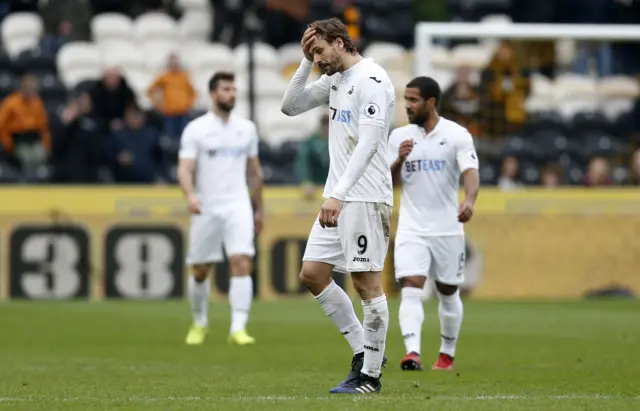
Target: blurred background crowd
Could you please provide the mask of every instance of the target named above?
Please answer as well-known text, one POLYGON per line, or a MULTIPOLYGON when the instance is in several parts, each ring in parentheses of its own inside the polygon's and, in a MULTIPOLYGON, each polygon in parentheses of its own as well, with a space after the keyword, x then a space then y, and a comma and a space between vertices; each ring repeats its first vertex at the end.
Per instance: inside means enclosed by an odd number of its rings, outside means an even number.
MULTIPOLYGON (((280 100, 289 79, 302 57, 298 40, 309 21, 330 16, 342 17, 363 54, 385 66, 396 87, 398 101, 394 127, 407 124, 402 101, 404 85, 416 74, 413 62, 414 25, 419 21, 471 21, 485 24, 542 23, 640 24, 640 2, 630 0, 112 0, 12 0, 0 2, 1 47, 0 54, 0 183, 124 183, 174 184, 180 133, 188 121, 208 109, 207 79, 217 70, 234 70, 239 91, 236 112, 244 117, 253 114, 261 136, 260 154, 267 184, 301 185, 309 195, 325 181, 328 168, 327 115, 321 108, 292 120, 279 112, 280 100), (253 49, 255 88, 249 91, 248 66, 253 49), (256 37, 253 47, 247 47, 248 36, 256 37)), ((508 190, 530 185, 555 186, 640 185, 640 42, 617 43, 572 41, 453 40, 440 38, 432 54, 433 73, 421 73, 437 78, 443 90, 441 114, 470 128, 481 157, 481 182, 508 190)))

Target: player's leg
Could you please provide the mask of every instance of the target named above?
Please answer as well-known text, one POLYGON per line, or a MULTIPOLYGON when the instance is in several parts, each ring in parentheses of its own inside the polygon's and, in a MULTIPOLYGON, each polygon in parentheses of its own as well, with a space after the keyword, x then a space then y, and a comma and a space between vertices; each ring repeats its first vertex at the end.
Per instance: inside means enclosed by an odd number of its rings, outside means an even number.
POLYGON ((207 332, 208 322, 208 305, 210 294, 210 289, 209 273, 213 264, 222 260, 221 239, 216 233, 218 225, 213 215, 193 215, 191 221, 188 256, 186 261, 191 267, 191 274, 188 281, 188 289, 193 321, 186 338, 186 343, 190 345, 198 345, 203 343, 207 332))
POLYGON ((320 304, 326 314, 333 322, 352 348, 353 354, 350 375, 339 385, 342 385, 359 376, 364 357, 363 328, 356 314, 351 300, 344 290, 333 281, 332 274, 334 269, 339 272, 345 272, 345 264, 344 255, 336 228, 322 228, 316 220, 313 226, 306 246, 300 278, 301 283, 306 286, 320 304))
POLYGON ((254 256, 255 257, 253 212, 249 204, 231 208, 225 216, 224 231, 224 243, 226 252, 229 257, 231 268, 230 286, 228 295, 231 309, 231 320, 229 342, 240 345, 246 345, 255 343, 255 339, 247 334, 246 327, 249 317, 253 296, 253 280, 251 276, 254 256))
POLYGON ((439 301, 438 311, 440 322, 441 338, 440 354, 432 369, 445 370, 452 370, 459 335, 463 317, 463 306, 458 287, 464 280, 465 247, 464 236, 448 236, 446 237, 432 237, 432 244, 433 263, 432 270, 436 285, 437 294, 439 301))
POLYGON ((388 305, 382 282, 382 271, 388 247, 392 207, 382 204, 350 202, 344 204, 338 227, 341 242, 347 262, 346 269, 351 272, 354 286, 361 298, 364 316, 363 324, 364 334, 364 352, 363 365, 359 377, 343 387, 338 387, 332 392, 364 394, 381 391, 381 370, 383 365, 389 319, 388 305))
POLYGON ((406 370, 422 370, 422 363, 420 358, 422 325, 424 320, 424 311, 422 298, 427 272, 431 261, 431 257, 425 237, 403 233, 398 233, 395 241, 394 264, 396 280, 401 283, 401 299, 398 316, 400 328, 406 349, 405 356, 401 362, 401 369, 406 370))

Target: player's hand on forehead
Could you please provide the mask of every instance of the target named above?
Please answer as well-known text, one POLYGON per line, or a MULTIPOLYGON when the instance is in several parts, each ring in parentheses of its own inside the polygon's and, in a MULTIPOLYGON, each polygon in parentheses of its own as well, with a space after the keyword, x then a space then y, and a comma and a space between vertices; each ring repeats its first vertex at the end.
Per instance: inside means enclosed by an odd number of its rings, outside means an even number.
POLYGON ((314 27, 308 27, 302 37, 301 44, 305 57, 309 60, 313 61, 313 57, 311 51, 312 46, 315 41, 316 31, 314 27))

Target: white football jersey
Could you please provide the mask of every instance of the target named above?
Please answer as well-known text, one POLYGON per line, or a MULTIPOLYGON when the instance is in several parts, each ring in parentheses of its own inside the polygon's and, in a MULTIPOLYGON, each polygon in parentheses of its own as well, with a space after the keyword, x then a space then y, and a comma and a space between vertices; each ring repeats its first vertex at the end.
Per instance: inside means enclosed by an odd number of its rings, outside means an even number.
POLYGON ((329 76, 324 75, 317 81, 311 84, 313 95, 323 103, 329 103, 330 110, 329 143, 330 167, 323 196, 329 198, 335 186, 345 171, 352 153, 359 140, 358 126, 365 124, 378 126, 384 129, 384 140, 379 142, 377 151, 373 156, 363 175, 349 191, 344 201, 370 202, 383 203, 393 206, 393 191, 391 175, 387 162, 387 138, 395 106, 395 90, 384 69, 371 59, 365 58, 346 71, 329 76))
POLYGON ((478 168, 479 164, 471 134, 463 127, 440 116, 439 122, 428 135, 422 127, 412 124, 393 130, 389 138, 389 165, 398 158, 399 145, 406 140, 414 141, 413 150, 404 162, 401 169, 402 189, 398 228, 398 232, 407 232, 434 236, 457 235, 464 233, 463 224, 457 220, 459 202, 460 174, 468 169, 478 168))
POLYGON ((247 162, 248 158, 258 157, 258 138, 256 126, 251 121, 232 114, 226 124, 217 116, 210 111, 191 121, 184 130, 181 139, 179 158, 196 159, 195 184, 196 192, 205 209, 209 209, 224 205, 234 201, 242 201, 251 202, 246 178, 247 162))

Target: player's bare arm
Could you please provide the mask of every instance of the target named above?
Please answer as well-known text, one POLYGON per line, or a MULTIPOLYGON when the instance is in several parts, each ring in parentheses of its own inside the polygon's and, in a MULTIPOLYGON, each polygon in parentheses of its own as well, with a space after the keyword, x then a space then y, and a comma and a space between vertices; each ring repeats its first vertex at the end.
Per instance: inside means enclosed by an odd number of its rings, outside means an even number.
POLYGON ((262 228, 264 219, 263 204, 263 198, 262 194, 264 182, 264 178, 262 168, 258 157, 250 157, 247 162, 247 179, 251 195, 251 199, 254 209, 254 221, 256 234, 259 234, 262 228))
POLYGON ((392 163, 391 168, 391 172, 394 186, 401 183, 401 172, 404 162, 409 155, 413 149, 414 144, 412 140, 409 139, 402 142, 399 147, 397 159, 392 163))
POLYGON ((467 222, 473 217, 473 210, 479 191, 480 182, 478 169, 474 168, 469 168, 463 172, 463 181, 465 196, 463 203, 459 206, 458 220, 463 223, 467 222))
POLYGON ((313 67, 313 55, 312 50, 316 37, 316 32, 314 28, 310 27, 305 32, 301 41, 301 46, 305 57, 301 63, 298 69, 290 81, 283 97, 281 105, 281 111, 288 116, 295 116, 303 113, 320 106, 329 102, 330 84, 330 80, 325 76, 318 80, 308 85, 306 83, 313 67))
POLYGON ((181 158, 179 161, 177 174, 179 184, 187 200, 189 211, 194 214, 201 214, 202 205, 195 192, 193 181, 193 177, 195 168, 195 160, 190 158, 181 158))

